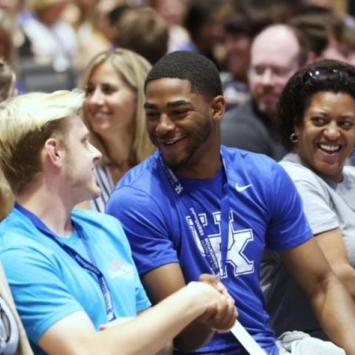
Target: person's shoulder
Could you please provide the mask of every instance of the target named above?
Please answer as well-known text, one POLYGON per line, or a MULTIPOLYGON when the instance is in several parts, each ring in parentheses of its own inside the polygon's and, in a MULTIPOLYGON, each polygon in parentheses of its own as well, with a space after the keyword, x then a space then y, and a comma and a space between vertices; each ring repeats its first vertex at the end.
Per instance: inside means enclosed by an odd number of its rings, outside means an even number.
POLYGON ((112 192, 110 199, 111 201, 119 197, 122 203, 122 199, 126 200, 130 200, 137 197, 142 198, 145 196, 150 199, 155 197, 159 199, 167 193, 168 186, 166 182, 165 173, 160 163, 160 157, 158 151, 150 157, 133 168, 121 179, 112 192))
POLYGON ((224 153, 227 158, 227 167, 229 176, 238 182, 249 183, 257 187, 259 191, 268 191, 272 193, 280 185, 289 185, 286 180, 290 180, 287 174, 275 160, 264 154, 256 153, 236 148, 224 147, 224 153))
POLYGON ((23 216, 20 212, 15 209, 13 209, 9 215, 0 223, 0 252, 3 256, 6 253, 10 253, 14 257, 22 257, 21 261, 25 262, 24 257, 26 255, 31 258, 35 258, 39 255, 41 255, 48 258, 51 252, 46 243, 43 243, 42 234, 27 217, 23 216))
POLYGON ((117 219, 112 216, 105 213, 87 209, 83 209, 77 208, 79 209, 74 209, 72 212, 72 217, 75 221, 81 225, 90 225, 93 227, 97 227, 102 228, 105 226, 113 226, 119 224, 120 226, 120 222, 117 219))
POLYGON ((297 155, 296 155, 292 153, 288 153, 279 163, 285 170, 294 182, 295 181, 302 181, 317 182, 320 178, 310 169, 302 164, 297 155))
POLYGON ((279 163, 286 171, 303 173, 307 173, 311 171, 306 167, 304 166, 300 163, 296 161, 292 161, 287 159, 287 156, 283 158, 279 163))
POLYGON ((112 192, 106 207, 106 212, 107 212, 116 216, 122 213, 122 210, 148 213, 149 210, 159 208, 170 201, 173 195, 170 191, 170 186, 165 176, 165 172, 159 161, 159 156, 156 152, 155 154, 130 170, 119 182, 112 192))
POLYGON ((345 167, 344 165, 344 168, 343 173, 350 178, 355 180, 355 166, 346 165, 345 167))
POLYGON ((343 180, 341 184, 341 189, 349 192, 353 194, 354 191, 355 193, 355 166, 349 166, 345 165, 343 171, 343 180))
POLYGON ((279 170, 280 168, 278 164, 275 160, 268 156, 264 154, 249 151, 238 148, 235 148, 223 146, 223 152, 233 168, 239 170, 241 169, 246 170, 252 173, 254 172, 258 173, 263 172, 274 170, 279 170))
MULTIPOLYGON (((251 142, 254 142, 253 146, 262 146, 262 142, 268 139, 269 134, 265 125, 259 117, 258 119, 257 113, 253 111, 253 106, 250 100, 249 100, 238 107, 226 112, 222 124, 222 140, 224 144, 233 141, 236 143, 244 142, 242 145, 243 148, 245 144, 249 150, 251 142)), ((236 144, 232 144, 233 147, 236 144)))
POLYGON ((246 120, 249 118, 253 120, 255 117, 255 113, 252 106, 252 101, 249 99, 241 105, 226 112, 225 117, 223 122, 237 121, 241 122, 246 120))
POLYGON ((72 217, 75 222, 80 226, 85 235, 95 239, 99 238, 103 242, 106 240, 113 240, 116 246, 121 245, 128 246, 128 241, 121 222, 118 218, 108 214, 91 210, 81 209, 76 209, 72 211, 72 217))
POLYGON ((116 187, 118 189, 123 187, 134 186, 137 188, 147 189, 153 184, 160 178, 159 156, 157 151, 154 154, 142 162, 130 169, 120 180, 116 187))
POLYGON ((5 238, 3 237, 15 234, 23 235, 28 234, 33 234, 33 228, 34 230, 33 224, 18 211, 14 207, 9 214, 0 224, 0 234, 1 238, 5 238))

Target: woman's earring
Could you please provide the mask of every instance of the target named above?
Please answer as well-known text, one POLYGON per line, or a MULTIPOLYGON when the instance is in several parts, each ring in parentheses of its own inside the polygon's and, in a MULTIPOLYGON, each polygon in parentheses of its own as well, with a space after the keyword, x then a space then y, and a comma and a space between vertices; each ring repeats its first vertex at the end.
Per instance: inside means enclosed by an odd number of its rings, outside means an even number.
POLYGON ((290 142, 294 144, 298 142, 298 137, 295 132, 294 132, 290 134, 289 138, 290 142))

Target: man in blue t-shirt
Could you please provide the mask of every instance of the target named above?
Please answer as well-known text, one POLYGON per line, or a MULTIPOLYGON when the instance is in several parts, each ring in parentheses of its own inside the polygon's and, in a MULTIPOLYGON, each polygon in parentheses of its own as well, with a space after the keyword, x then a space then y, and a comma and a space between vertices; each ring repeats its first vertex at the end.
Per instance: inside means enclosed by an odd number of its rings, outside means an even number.
POLYGON ((79 116, 85 98, 81 91, 63 91, 51 93, 34 93, 16 97, 0 106, 0 165, 16 198, 14 209, 0 225, 0 254, 14 297, 17 308, 36 355, 48 354, 55 355, 145 354, 152 355, 161 350, 169 354, 171 339, 197 317, 223 317, 221 329, 227 330, 232 326, 236 317, 234 302, 222 284, 213 275, 203 275, 203 282, 193 282, 148 311, 150 304, 132 259, 131 252, 125 233, 116 218, 95 212, 72 209, 79 203, 98 196, 100 192, 94 173, 94 167, 102 155, 89 141, 89 132, 79 116))
MULTIPOLYGON (((354 354, 355 342, 352 332, 355 320, 354 306, 347 292, 331 271, 314 239, 302 210, 302 205, 293 185, 284 170, 272 160, 262 155, 220 146, 220 126, 225 107, 218 71, 211 61, 200 55, 184 52, 175 52, 164 57, 157 62, 149 74, 145 82, 147 128, 153 143, 160 149, 154 155, 133 169, 119 182, 110 199, 107 211, 120 219, 129 238, 135 260, 144 285, 153 303, 160 301, 192 280, 196 280, 201 272, 209 272, 218 275, 233 297, 237 306, 241 323, 268 354, 281 353, 269 324, 260 287, 260 263, 265 247, 281 253, 284 261, 309 295, 322 325, 333 341, 354 354)), ((211 316, 194 322, 175 339, 176 353, 192 351, 203 344, 195 353, 200 354, 245 354, 245 350, 231 333, 215 334, 221 323, 221 318, 211 316)), ((343 350, 328 342, 332 354, 344 354, 343 350)))

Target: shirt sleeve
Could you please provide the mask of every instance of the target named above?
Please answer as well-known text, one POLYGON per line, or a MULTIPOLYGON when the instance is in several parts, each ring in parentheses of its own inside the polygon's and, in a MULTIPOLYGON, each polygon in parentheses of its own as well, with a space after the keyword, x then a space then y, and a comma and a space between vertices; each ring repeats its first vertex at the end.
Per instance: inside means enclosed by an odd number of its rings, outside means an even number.
POLYGON ((163 265, 179 262, 174 244, 169 231, 168 224, 173 224, 167 211, 171 209, 171 206, 165 206, 163 200, 159 202, 152 196, 143 191, 128 186, 124 186, 114 190, 107 206, 107 213, 112 215, 119 219, 123 226, 129 240, 138 270, 141 276, 163 265))
POLYGON ((53 261, 47 256, 29 246, 25 247, 8 249, 1 254, 1 258, 11 287, 17 308, 27 333, 31 341, 37 344, 42 335, 53 325, 57 322, 75 312, 83 310, 81 306, 70 294, 61 279, 60 274, 55 272, 59 267, 53 267, 53 261))
POLYGON ((127 239, 126 240, 126 235, 121 223, 119 223, 119 227, 120 233, 125 238, 120 238, 124 240, 125 248, 127 257, 129 257, 130 263, 131 263, 134 270, 135 280, 135 287, 136 305, 137 313, 143 312, 145 310, 151 306, 151 303, 148 297, 140 279, 139 274, 132 256, 132 251, 127 239))
POLYGON ((329 193, 325 187, 323 182, 310 171, 304 168, 299 169, 290 167, 286 169, 292 180, 293 180, 302 199, 305 213, 310 224, 315 234, 319 234, 339 227, 339 221, 331 205, 329 193))
POLYGON ((302 201, 298 193, 294 184, 284 169, 276 163, 273 169, 272 189, 269 192, 271 192, 270 201, 271 219, 267 233, 268 237, 267 244, 270 249, 279 250, 287 250, 299 246, 312 238, 313 234, 303 210, 302 201))

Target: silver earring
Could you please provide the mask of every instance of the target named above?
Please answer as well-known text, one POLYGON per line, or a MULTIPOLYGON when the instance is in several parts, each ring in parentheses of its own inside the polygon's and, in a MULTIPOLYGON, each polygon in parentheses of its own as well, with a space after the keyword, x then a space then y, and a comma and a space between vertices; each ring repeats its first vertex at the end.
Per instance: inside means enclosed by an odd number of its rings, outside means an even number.
POLYGON ((294 132, 290 134, 289 138, 290 142, 294 144, 298 142, 298 137, 295 132, 294 132))

